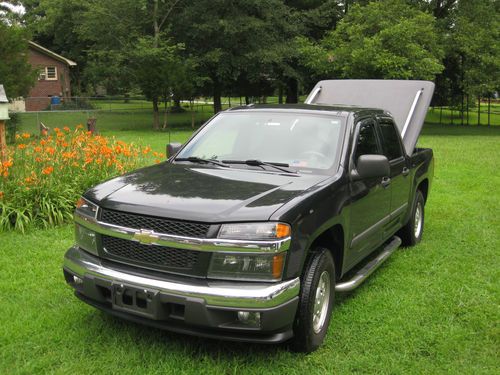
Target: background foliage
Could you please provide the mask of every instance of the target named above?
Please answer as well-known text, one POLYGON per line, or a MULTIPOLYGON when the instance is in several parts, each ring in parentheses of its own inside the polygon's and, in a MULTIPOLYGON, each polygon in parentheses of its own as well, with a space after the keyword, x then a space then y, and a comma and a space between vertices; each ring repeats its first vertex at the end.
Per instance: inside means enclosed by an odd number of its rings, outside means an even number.
MULTIPOLYGON (((300 94, 306 93, 319 78, 361 78, 429 79, 437 81, 435 103, 449 105, 462 103, 470 96, 490 96, 499 89, 499 11, 500 3, 496 0, 285 0, 203 0, 192 2, 181 0, 16 0, 9 3, 22 4, 26 11, 22 14, 4 13, 1 32, 15 39, 20 31, 31 33, 35 41, 78 62, 78 67, 73 70, 74 94, 92 94, 105 87, 107 94, 143 93, 152 101, 154 110, 153 127, 160 128, 159 103, 172 100, 178 106, 180 99, 188 100, 200 95, 213 97, 215 111, 221 110, 221 96, 241 96, 247 98, 277 95, 280 101, 297 102, 300 94)), ((3 56, 9 52, 4 47, 3 56)))

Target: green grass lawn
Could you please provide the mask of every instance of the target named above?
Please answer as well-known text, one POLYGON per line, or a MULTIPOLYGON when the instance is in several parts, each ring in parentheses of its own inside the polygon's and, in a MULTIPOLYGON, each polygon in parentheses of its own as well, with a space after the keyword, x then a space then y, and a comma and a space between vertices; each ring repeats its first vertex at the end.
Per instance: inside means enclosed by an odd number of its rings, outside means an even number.
MULTIPOLYGON (((434 182, 426 209, 426 224, 423 242, 415 248, 398 251, 355 292, 338 298, 324 346, 310 356, 288 352, 286 345, 265 346, 220 342, 164 332, 115 319, 84 304, 75 298, 63 278, 61 267, 64 252, 73 242, 71 225, 46 231, 35 230, 25 234, 0 233, 0 374, 62 373, 67 374, 118 373, 123 374, 151 373, 224 374, 342 374, 353 373, 412 374, 492 374, 500 371, 499 290, 500 202, 498 165, 500 161, 500 128, 426 126, 419 145, 434 148, 436 163, 434 182)), ((109 132, 125 140, 139 139, 162 151, 167 140, 167 134, 116 129, 109 132)), ((183 142, 189 135, 189 131, 176 131, 173 138, 183 142)))

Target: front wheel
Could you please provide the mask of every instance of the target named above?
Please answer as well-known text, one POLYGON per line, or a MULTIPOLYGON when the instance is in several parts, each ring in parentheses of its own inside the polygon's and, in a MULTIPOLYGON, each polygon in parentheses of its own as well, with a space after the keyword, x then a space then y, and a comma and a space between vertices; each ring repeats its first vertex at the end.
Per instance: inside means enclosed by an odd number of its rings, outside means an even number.
POLYGON ((308 353, 317 349, 322 343, 328 329, 331 313, 333 307, 335 291, 335 269, 334 262, 330 250, 323 248, 316 248, 312 254, 307 265, 303 277, 299 305, 294 326, 294 335, 292 347, 295 351, 308 353))
POLYGON ((424 227, 424 209, 425 201, 422 192, 419 190, 417 190, 415 199, 410 218, 407 224, 403 227, 402 227, 398 233, 402 241, 402 246, 413 246, 417 244, 421 241, 423 233, 424 227))

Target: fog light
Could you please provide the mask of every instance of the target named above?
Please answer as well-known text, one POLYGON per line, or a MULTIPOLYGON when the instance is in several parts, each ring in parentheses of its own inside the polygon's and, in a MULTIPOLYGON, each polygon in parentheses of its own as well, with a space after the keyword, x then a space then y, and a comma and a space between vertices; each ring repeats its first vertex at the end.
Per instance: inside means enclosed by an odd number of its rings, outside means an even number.
POLYGON ((237 316, 239 321, 245 324, 250 325, 256 327, 260 327, 260 312, 259 312, 238 311, 237 316))
POLYGON ((73 280, 75 285, 82 285, 83 283, 83 279, 77 276, 73 276, 73 280))

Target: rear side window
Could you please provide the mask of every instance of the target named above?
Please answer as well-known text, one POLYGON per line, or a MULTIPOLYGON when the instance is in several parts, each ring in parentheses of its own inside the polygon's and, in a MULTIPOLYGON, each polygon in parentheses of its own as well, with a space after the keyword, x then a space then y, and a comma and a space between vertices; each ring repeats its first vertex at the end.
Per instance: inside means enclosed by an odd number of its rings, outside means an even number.
POLYGON ((382 140, 384 148, 384 154, 389 160, 393 160, 399 158, 403 156, 400 142, 397 131, 393 122, 389 120, 383 119, 385 120, 380 120, 379 125, 381 132, 382 140))
POLYGON ((359 126, 359 131, 354 158, 354 161, 357 163, 359 156, 369 154, 380 154, 379 146, 378 146, 374 123, 370 121, 364 121, 359 126))

